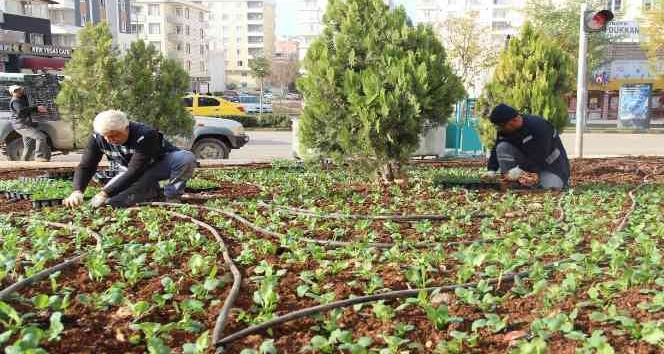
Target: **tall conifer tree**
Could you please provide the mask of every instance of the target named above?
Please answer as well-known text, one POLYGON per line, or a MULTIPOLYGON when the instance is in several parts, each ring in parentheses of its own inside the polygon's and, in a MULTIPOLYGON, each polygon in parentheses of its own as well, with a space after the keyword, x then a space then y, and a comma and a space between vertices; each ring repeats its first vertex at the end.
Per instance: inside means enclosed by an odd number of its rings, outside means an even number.
POLYGON ((487 146, 492 146, 497 133, 489 120, 489 115, 492 108, 499 103, 505 103, 514 107, 522 113, 541 116, 551 122, 556 129, 561 130, 568 122, 567 104, 564 98, 572 89, 572 76, 571 59, 560 48, 545 36, 534 29, 530 23, 525 23, 519 36, 511 39, 506 50, 501 55, 491 81, 487 83, 478 103, 478 112, 481 118, 480 123, 480 132, 483 143, 487 146))

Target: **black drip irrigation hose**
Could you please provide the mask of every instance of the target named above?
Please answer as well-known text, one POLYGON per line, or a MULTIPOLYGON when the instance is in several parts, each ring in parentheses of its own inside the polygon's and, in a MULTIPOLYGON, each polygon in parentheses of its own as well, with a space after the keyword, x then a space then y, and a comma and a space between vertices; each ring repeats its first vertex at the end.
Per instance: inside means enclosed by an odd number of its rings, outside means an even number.
MULTIPOLYGON (((371 302, 382 300, 389 300, 407 298, 416 296, 421 292, 425 292, 430 293, 435 291, 444 292, 449 292, 461 288, 469 288, 477 286, 480 282, 471 282, 469 283, 459 284, 444 286, 392 291, 373 295, 359 297, 337 301, 324 305, 320 305, 295 311, 275 318, 265 322, 236 332, 214 343, 218 351, 223 351, 225 345, 242 338, 297 319, 333 309, 347 307, 362 303, 371 302)), ((618 227, 614 230, 613 234, 623 231, 626 227, 631 215, 636 208, 637 203, 635 193, 639 189, 648 183, 644 177, 644 182, 629 192, 629 195, 632 202, 631 206, 623 218, 618 227)), ((534 269, 528 269, 520 272, 507 274, 499 278, 485 280, 490 284, 502 283, 512 281, 518 277, 527 277, 534 269)), ((574 260, 570 258, 556 261, 543 265, 546 270, 574 260)), ((564 216, 559 219, 564 220, 564 216)), ((561 206, 563 202, 559 202, 561 206)))
MULTIPOLYGON (((12 294, 24 288, 47 278, 51 275, 57 272, 79 263, 84 259, 87 254, 86 252, 42 271, 27 278, 13 284, 0 291, 0 301, 4 301, 12 294)), ((95 249, 99 252, 102 248, 102 239, 100 235, 94 231, 90 229, 73 225, 44 221, 44 223, 50 226, 63 229, 78 230, 87 232, 95 238, 97 242, 95 249)))
MULTIPOLYGON (((228 318, 232 306, 239 295, 242 277, 240 271, 233 261, 228 251, 228 249, 223 239, 214 227, 202 221, 187 215, 168 210, 162 210, 169 214, 182 219, 186 219, 207 230, 212 233, 221 247, 223 257, 225 262, 229 267, 233 276, 233 284, 221 310, 218 314, 212 336, 213 343, 219 341, 222 335, 228 320, 228 318)), ((139 210, 142 208, 131 208, 127 211, 135 210, 139 210)))
MULTIPOLYGON (((183 204, 159 202, 151 202, 138 204, 144 206, 183 207, 187 207, 219 213, 231 219, 233 219, 259 233, 267 235, 276 239, 289 238, 290 236, 265 229, 232 212, 217 208, 191 204, 183 204)), ((321 240, 304 237, 296 239, 301 242, 316 244, 327 247, 345 247, 357 245, 357 242, 351 242, 328 240, 321 240)), ((455 241, 443 243, 447 246, 452 246, 467 245, 475 243, 487 243, 494 242, 498 239, 490 239, 486 240, 455 241)), ((366 247, 371 247, 379 249, 391 249, 397 245, 393 243, 365 243, 366 247)), ((421 242, 407 246, 419 249, 429 248, 441 243, 425 242, 421 242)))

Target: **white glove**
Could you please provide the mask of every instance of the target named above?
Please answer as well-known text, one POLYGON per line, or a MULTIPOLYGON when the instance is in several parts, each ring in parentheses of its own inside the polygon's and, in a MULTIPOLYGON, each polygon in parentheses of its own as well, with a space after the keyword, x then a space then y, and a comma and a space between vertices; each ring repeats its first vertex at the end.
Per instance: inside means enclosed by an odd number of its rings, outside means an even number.
POLYGON ((489 170, 484 173, 484 177, 489 178, 495 178, 497 174, 497 171, 489 170))
POLYGON ((519 179, 519 177, 525 172, 517 166, 509 170, 507 174, 506 178, 511 181, 515 181, 519 179))
POLYGON ((84 194, 80 191, 75 191, 70 194, 70 196, 63 200, 63 204, 68 207, 72 207, 70 208, 76 207, 80 205, 84 202, 84 194))
POLYGON ((104 206, 107 202, 109 198, 108 197, 104 191, 101 192, 94 196, 90 202, 90 206, 93 208, 98 208, 104 206))

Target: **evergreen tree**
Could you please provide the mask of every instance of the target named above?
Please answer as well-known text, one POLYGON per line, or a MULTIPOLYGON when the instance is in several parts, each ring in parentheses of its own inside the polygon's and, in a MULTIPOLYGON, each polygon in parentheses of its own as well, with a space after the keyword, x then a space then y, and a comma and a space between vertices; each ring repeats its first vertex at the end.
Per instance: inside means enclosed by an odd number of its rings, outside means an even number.
POLYGON ((465 95, 460 78, 454 74, 447 62, 445 51, 430 27, 419 26, 415 28, 409 25, 404 8, 392 11, 380 0, 330 0, 324 19, 324 30, 310 48, 304 62, 305 75, 297 83, 306 101, 300 124, 300 142, 306 147, 315 149, 325 155, 336 157, 354 155, 379 167, 384 180, 388 182, 403 178, 401 166, 417 148, 425 123, 443 124, 453 111, 453 104, 465 95))
POLYGON ((166 58, 152 46, 141 40, 133 43, 122 60, 121 87, 125 88, 120 93, 123 99, 121 109, 127 113, 130 119, 150 125, 166 135, 192 136, 194 120, 184 107, 181 98, 189 86, 189 79, 188 75, 179 63, 172 59, 166 58))
POLYGON ((554 43, 541 33, 535 30, 530 23, 525 23, 519 36, 510 40, 507 50, 501 53, 497 67, 491 80, 485 87, 484 91, 478 102, 478 112, 480 116, 480 131, 482 142, 487 146, 492 147, 497 132, 489 120, 490 110, 499 103, 505 103, 514 107, 522 113, 541 116, 551 122, 556 129, 561 130, 568 122, 567 106, 564 96, 572 91, 572 76, 571 59, 554 43))
POLYGON ((73 53, 72 57, 65 66, 64 71, 66 78, 61 84, 60 90, 56 101, 63 119, 72 122, 76 146, 80 147, 85 146, 92 130, 92 122, 97 113, 108 109, 117 108, 120 101, 118 87, 120 83, 119 52, 114 48, 112 35, 107 24, 103 23, 96 26, 88 25, 79 32, 79 40, 81 44, 73 53))

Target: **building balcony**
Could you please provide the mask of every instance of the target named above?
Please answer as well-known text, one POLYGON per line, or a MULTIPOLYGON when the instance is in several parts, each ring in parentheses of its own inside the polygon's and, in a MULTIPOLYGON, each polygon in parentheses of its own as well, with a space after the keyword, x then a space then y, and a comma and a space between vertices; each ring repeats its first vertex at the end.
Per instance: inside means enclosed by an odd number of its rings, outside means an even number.
POLYGON ((181 33, 179 34, 175 32, 170 32, 166 34, 166 38, 168 41, 175 42, 182 42, 184 39, 184 35, 181 33))
POLYGON ((181 24, 183 23, 183 19, 184 18, 173 15, 168 15, 166 16, 166 20, 168 23, 175 24, 181 24))

